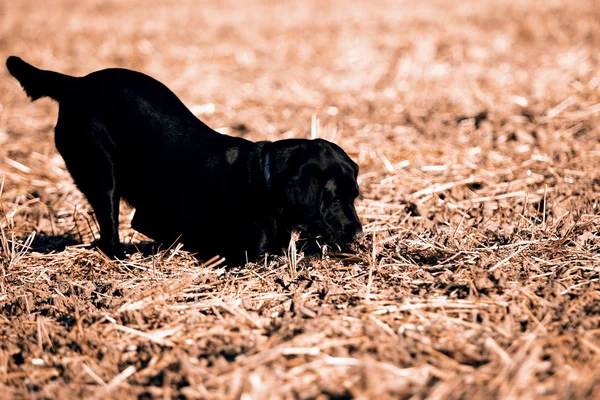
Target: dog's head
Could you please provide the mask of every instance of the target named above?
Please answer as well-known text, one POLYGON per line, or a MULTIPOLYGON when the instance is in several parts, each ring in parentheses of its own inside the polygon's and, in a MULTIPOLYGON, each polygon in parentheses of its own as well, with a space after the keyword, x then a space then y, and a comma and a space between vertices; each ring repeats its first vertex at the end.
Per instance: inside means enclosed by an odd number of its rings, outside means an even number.
POLYGON ((287 211, 295 225, 303 228, 309 236, 314 237, 320 236, 328 243, 343 246, 347 245, 362 235, 362 225, 357 215, 354 202, 359 193, 357 181, 358 166, 339 146, 324 140, 315 140, 298 142, 297 148, 286 158, 286 165, 285 182, 280 186, 284 189, 283 196, 287 211))

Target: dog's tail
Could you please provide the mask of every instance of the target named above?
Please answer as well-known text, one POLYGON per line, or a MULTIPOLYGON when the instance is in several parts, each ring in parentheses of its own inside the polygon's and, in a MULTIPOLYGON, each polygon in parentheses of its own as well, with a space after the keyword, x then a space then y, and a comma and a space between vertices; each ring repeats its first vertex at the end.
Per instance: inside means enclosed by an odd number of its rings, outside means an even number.
POLYGON ((6 65, 9 71, 20 83, 29 97, 34 101, 42 97, 49 97, 59 101, 69 92, 71 91, 77 78, 51 71, 41 70, 29 64, 18 57, 14 56, 10 56, 6 61, 6 65))

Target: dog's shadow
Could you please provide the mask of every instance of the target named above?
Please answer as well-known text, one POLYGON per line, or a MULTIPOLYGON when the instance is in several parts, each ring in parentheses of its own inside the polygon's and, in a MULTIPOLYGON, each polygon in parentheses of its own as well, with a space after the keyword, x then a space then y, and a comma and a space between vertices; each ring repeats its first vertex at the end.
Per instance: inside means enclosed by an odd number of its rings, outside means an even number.
MULTIPOLYGON (((49 235, 42 232, 35 236, 29 245, 29 250, 35 252, 45 254, 58 253, 64 251, 67 247, 74 246, 92 250, 96 247, 93 243, 84 245, 81 240, 74 235, 68 233, 57 235, 49 235)), ((150 241, 145 241, 133 244, 123 244, 122 247, 126 254, 131 254, 140 253, 145 257, 155 255, 165 249, 164 245, 158 242, 150 241)), ((26 237, 21 240, 25 242, 26 237)))
MULTIPOLYGON (((73 246, 82 244, 82 242, 72 235, 68 233, 57 235, 48 235, 42 232, 35 235, 29 246, 30 251, 46 254, 63 251, 69 246, 73 246)), ((21 238, 20 241, 25 242, 27 238, 21 238)))

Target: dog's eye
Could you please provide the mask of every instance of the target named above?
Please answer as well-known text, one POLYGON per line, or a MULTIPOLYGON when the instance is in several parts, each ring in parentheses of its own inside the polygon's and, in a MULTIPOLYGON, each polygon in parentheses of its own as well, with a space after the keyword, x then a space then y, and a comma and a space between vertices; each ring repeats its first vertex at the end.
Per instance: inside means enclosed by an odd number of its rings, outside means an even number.
POLYGON ((332 210, 337 211, 339 211, 341 207, 341 201, 339 199, 335 199, 337 200, 334 200, 331 206, 332 210))

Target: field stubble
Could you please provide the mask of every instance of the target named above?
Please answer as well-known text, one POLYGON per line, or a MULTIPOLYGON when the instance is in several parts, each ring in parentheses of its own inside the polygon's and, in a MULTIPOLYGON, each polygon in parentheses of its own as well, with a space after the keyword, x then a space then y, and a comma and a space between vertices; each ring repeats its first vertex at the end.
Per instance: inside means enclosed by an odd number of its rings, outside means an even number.
POLYGON ((0 59, 15 54, 40 67, 78 75, 114 65, 143 71, 165 83, 207 124, 225 133, 257 140, 315 136, 337 141, 361 165, 359 211, 367 233, 352 255, 307 259, 300 255, 229 269, 218 258, 201 265, 181 248, 156 249, 128 227, 132 209, 122 212, 122 241, 144 249, 124 261, 108 261, 87 246, 98 235, 90 207, 74 186, 52 142, 57 105, 47 99, 31 104, 7 70, 0 73, 1 262, 0 267, 0 396, 8 398, 155 398, 475 398, 600 398, 600 313, 598 200, 600 193, 600 3, 596 1, 507 1, 413 2, 371 1, 291 2, 95 1, 53 0, 43 3, 25 0, 0 3, 0 59))

